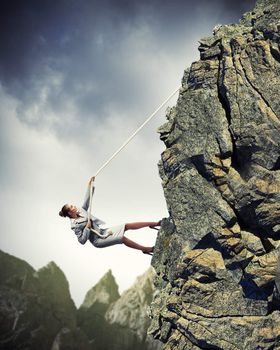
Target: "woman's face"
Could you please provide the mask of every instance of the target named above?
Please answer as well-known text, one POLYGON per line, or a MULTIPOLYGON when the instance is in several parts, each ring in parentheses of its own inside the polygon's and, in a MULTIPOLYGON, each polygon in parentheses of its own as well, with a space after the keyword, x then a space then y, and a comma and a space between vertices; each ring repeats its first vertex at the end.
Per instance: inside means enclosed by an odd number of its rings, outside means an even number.
POLYGON ((77 216, 77 214, 78 210, 76 206, 71 204, 67 204, 67 211, 68 213, 72 218, 77 216))

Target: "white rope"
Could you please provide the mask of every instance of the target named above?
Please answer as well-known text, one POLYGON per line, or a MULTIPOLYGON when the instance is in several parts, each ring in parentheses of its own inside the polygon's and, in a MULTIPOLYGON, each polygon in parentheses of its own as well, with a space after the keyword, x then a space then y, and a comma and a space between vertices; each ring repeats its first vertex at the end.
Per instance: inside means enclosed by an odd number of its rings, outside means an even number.
MULTIPOLYGON (((93 182, 91 179, 89 188, 90 194, 89 205, 87 215, 87 223, 89 224, 91 221, 91 212, 92 208, 93 186, 93 182)), ((90 230, 95 234, 101 238, 104 239, 112 235, 112 232, 110 231, 107 232, 107 234, 103 235, 99 233, 99 232, 95 230, 91 227, 90 226, 90 230)))
POLYGON ((88 211, 88 223, 89 223, 91 215, 92 203, 92 199, 93 195, 92 190, 93 192, 93 182, 91 179, 89 189, 90 193, 90 197, 88 211))
MULTIPOLYGON (((90 197, 88 210, 87 215, 88 224, 90 223, 91 217, 92 201, 93 193, 93 182, 91 179, 90 183, 90 187, 89 189, 90 193, 90 197)), ((112 235, 112 232, 110 231, 106 231, 108 232, 104 235, 100 234, 99 232, 95 230, 91 227, 90 230, 98 236, 103 239, 104 239, 112 235)))
POLYGON ((118 154, 137 134, 157 113, 179 90, 181 88, 179 87, 159 106, 148 118, 147 118, 139 128, 135 130, 135 131, 122 145, 103 165, 99 168, 95 175, 96 176, 115 158, 118 154))
MULTIPOLYGON (((179 91, 180 87, 178 87, 152 114, 138 127, 135 131, 121 146, 103 165, 99 168, 95 175, 95 177, 114 159, 129 142, 139 133, 142 129, 158 112, 175 94, 179 91)), ((90 198, 88 210, 88 223, 90 222, 92 206, 92 199, 93 181, 91 181, 90 184, 90 198)), ((92 231, 100 237, 102 238, 106 238, 112 234, 112 232, 109 232, 105 235, 101 235, 95 230, 91 228, 91 232, 92 231)))

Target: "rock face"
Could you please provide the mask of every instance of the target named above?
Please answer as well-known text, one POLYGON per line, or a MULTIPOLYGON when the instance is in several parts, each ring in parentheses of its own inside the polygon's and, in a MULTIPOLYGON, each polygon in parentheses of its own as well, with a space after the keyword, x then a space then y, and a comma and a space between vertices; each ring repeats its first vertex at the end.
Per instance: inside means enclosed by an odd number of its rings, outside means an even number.
POLYGON ((280 236, 280 9, 279 0, 258 0, 254 11, 244 15, 239 24, 215 27, 212 37, 205 38, 200 41, 200 60, 185 71, 177 105, 166 113, 168 122, 158 129, 166 146, 159 165, 165 195, 171 219, 163 221, 152 262, 157 274, 155 283, 158 291, 152 302, 152 322, 149 332, 167 344, 164 349, 272 349, 280 347, 280 315, 279 308, 280 267, 279 258, 280 236))

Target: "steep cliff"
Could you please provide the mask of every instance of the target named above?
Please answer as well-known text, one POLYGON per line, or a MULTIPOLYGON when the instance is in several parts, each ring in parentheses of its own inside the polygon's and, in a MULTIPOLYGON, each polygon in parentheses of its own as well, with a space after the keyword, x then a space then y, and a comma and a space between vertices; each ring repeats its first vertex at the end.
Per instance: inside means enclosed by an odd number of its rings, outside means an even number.
POLYGON ((280 50, 280 0, 258 0, 253 12, 246 13, 238 24, 218 26, 214 29, 213 36, 200 40, 200 60, 185 71, 177 105, 166 113, 168 122, 158 129, 167 148, 163 153, 159 166, 170 218, 164 221, 158 238, 152 263, 157 272, 156 283, 157 293, 152 303, 152 322, 149 332, 166 343, 165 349, 277 349, 280 343, 279 280, 279 266, 277 271, 280 241, 280 50))

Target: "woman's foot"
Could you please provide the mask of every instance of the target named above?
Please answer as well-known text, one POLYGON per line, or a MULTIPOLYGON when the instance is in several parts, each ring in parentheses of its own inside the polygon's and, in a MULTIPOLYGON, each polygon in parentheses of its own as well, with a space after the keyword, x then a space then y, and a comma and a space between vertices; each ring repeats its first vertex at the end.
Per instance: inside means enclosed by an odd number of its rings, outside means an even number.
POLYGON ((143 254, 153 255, 154 249, 154 247, 149 247, 151 248, 148 248, 144 250, 142 250, 143 254))
POLYGON ((149 228, 157 230, 158 230, 160 229, 155 227, 157 226, 161 226, 161 224, 162 220, 158 221, 158 222, 154 224, 149 226, 149 228))

